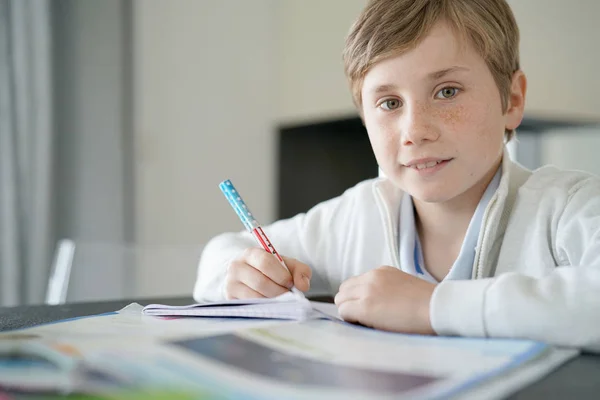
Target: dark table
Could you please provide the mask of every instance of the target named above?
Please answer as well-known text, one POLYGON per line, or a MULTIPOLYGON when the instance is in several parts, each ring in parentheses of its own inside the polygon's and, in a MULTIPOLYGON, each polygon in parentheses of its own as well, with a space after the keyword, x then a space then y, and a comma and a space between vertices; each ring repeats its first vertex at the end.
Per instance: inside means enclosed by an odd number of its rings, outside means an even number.
MULTIPOLYGON (((541 380, 529 386, 509 398, 513 400, 536 399, 600 399, 600 355, 583 354, 565 364, 541 380)), ((43 305, 0 308, 0 331, 23 328, 64 319, 97 314, 118 310, 133 302, 143 305, 154 303, 181 305, 193 303, 193 298, 176 298, 140 299, 99 302, 80 303, 52 306, 43 305)), ((328 298, 315 298, 314 300, 326 301, 328 298)))

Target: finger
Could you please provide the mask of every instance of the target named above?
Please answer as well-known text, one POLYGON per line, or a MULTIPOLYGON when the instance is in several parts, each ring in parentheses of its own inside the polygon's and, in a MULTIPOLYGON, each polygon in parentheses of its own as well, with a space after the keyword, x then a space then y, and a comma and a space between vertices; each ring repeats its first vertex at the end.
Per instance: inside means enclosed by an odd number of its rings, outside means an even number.
POLYGON ((339 291, 334 298, 334 302, 338 307, 345 302, 353 300, 358 300, 361 298, 359 289, 358 291, 359 286, 355 286, 349 289, 347 288, 342 289, 341 286, 339 291))
POLYGON ((261 298, 265 298, 265 296, 258 292, 252 289, 246 285, 238 281, 234 281, 229 284, 226 289, 226 294, 228 299, 242 299, 261 298))
POLYGON ((250 265, 238 261, 232 264, 232 268, 230 268, 230 273, 234 281, 239 281, 255 291, 266 297, 276 297, 290 290, 279 285, 273 281, 267 276, 257 269, 250 265))
POLYGON ((293 285, 292 275, 287 269, 280 264, 276 257, 263 249, 257 248, 249 248, 244 253, 243 257, 246 263, 257 269, 263 274, 268 277, 274 282, 283 287, 290 289, 293 285))
POLYGON ((351 300, 341 303, 338 307, 338 312, 341 318, 348 322, 353 323, 360 323, 363 321, 364 311, 364 307, 361 301, 357 300, 351 300))
POLYGON ((287 257, 283 257, 284 261, 285 262, 293 277, 294 285, 296 288, 304 292, 308 291, 310 288, 310 281, 312 277, 312 272, 311 268, 307 265, 295 259, 287 257))

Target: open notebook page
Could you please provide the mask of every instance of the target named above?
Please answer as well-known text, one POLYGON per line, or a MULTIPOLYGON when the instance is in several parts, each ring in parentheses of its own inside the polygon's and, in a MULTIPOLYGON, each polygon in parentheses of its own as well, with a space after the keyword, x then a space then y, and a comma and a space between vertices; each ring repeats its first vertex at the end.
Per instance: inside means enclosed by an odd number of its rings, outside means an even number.
POLYGON ((183 316, 214 317, 233 317, 301 320, 315 318, 331 317, 336 318, 338 312, 334 305, 326 305, 322 303, 314 303, 314 307, 309 300, 304 297, 297 296, 290 292, 288 292, 277 297, 273 298, 234 300, 229 300, 218 302, 201 303, 183 306, 173 306, 157 304, 151 304, 144 307, 143 314, 151 316, 183 316))

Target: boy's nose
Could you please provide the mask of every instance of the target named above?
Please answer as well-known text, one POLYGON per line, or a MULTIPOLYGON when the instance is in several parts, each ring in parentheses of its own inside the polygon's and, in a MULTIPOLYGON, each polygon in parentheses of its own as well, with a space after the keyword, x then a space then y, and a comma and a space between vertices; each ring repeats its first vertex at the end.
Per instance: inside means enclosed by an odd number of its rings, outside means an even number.
POLYGON ((400 117, 400 128, 402 144, 405 145, 419 145, 429 141, 436 141, 439 137, 439 131, 433 122, 431 114, 427 106, 417 104, 411 107, 407 107, 406 112, 400 117))

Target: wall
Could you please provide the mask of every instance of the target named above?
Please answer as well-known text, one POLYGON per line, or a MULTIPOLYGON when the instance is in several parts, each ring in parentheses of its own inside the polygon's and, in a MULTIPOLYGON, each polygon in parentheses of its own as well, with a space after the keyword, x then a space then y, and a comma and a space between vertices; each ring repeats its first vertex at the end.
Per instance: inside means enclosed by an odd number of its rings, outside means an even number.
POLYGON ((343 72, 342 52, 346 35, 355 19, 366 4, 367 0, 285 0, 278 3, 278 60, 279 79, 277 87, 278 106, 277 123, 298 123, 356 114, 348 85, 343 72))
POLYGON ((598 75, 600 68, 600 51, 598 51, 598 41, 600 37, 600 28, 597 19, 600 14, 600 3, 596 0, 579 0, 575 2, 569 2, 562 0, 531 0, 525 1, 509 0, 520 28, 521 36, 521 53, 522 67, 528 77, 528 89, 527 108, 530 113, 550 117, 571 116, 600 119, 600 82, 598 75))
MULTIPOLYGON (((203 244, 219 232, 243 229, 242 225, 219 190, 218 184, 229 177, 235 183, 256 215, 266 222, 271 221, 274 214, 274 165, 276 97, 275 40, 275 1, 265 0, 241 1, 225 0, 180 0, 174 1, 145 0, 134 2, 135 149, 136 171, 136 241, 141 244, 203 244)), ((190 294, 195 277, 196 265, 184 266, 152 264, 141 285, 148 288, 166 285, 190 294)))
MULTIPOLYGON (((600 81, 596 72, 600 70, 600 53, 597 49, 600 36, 600 27, 597 22, 597 17, 600 13, 600 2, 593 0, 580 0, 576 2, 566 2, 558 0, 517 1, 513 0, 509 2, 513 9, 521 30, 521 51, 522 67, 528 77, 527 110, 529 114, 551 118, 561 118, 600 121, 600 97, 596 95, 600 90, 600 81)), ((585 128, 587 129, 556 130, 533 141, 539 146, 540 164, 552 164, 565 168, 582 169, 598 173, 600 166, 595 157, 591 157, 585 149, 593 149, 597 148, 600 129, 585 128)))

